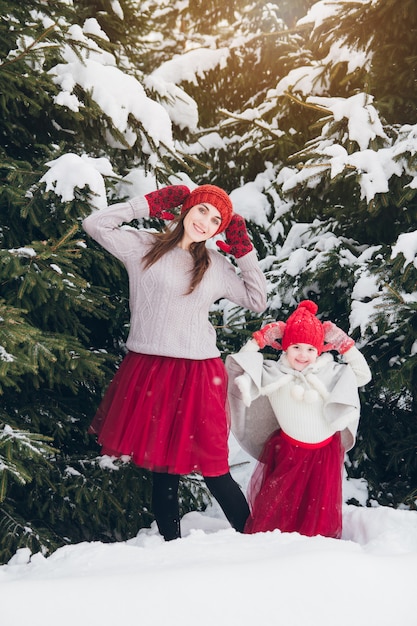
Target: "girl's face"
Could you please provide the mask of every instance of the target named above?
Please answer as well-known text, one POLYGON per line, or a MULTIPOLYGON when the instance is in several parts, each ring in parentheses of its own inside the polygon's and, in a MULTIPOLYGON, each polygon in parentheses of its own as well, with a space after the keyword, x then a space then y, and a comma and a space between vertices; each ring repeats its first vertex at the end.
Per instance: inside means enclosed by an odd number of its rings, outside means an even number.
POLYGON ((315 363, 318 356, 318 352, 316 348, 309 344, 301 343, 297 343, 289 346, 286 351, 286 355, 291 368, 297 371, 301 371, 309 365, 315 363))
POLYGON ((198 204, 190 208, 183 221, 184 233, 181 243, 181 247, 187 249, 192 243, 197 242, 205 241, 214 236, 218 230, 221 224, 221 215, 217 208, 207 202, 202 204, 198 204))

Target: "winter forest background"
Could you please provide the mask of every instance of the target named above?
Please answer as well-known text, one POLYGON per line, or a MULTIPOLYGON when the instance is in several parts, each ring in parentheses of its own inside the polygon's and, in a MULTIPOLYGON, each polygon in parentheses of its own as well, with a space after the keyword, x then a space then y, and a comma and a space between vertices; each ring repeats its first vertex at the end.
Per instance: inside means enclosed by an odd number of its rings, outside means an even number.
MULTIPOLYGON (((128 321, 126 276, 121 265, 85 235, 80 226, 83 216, 110 203, 169 184, 218 184, 230 193, 236 210, 245 217, 268 282, 268 309, 261 318, 220 301, 212 313, 223 355, 238 349, 262 322, 285 318, 301 298, 316 299, 322 318, 330 318, 353 335, 372 368, 373 380, 362 393, 362 414, 358 443, 345 462, 348 477, 361 480, 367 489, 366 505, 417 510, 417 158, 417 8, 414 0, 280 0, 276 2, 237 0, 89 0, 0 2, 0 273, 0 562, 6 562, 20 546, 47 554, 68 542, 124 540, 151 523, 149 474, 122 461, 100 458, 95 440, 86 431, 101 396, 123 354, 128 321)), ((208 497, 196 476, 182 481, 182 513, 207 505, 208 497)), ((141 227, 161 227, 149 220, 141 227)))

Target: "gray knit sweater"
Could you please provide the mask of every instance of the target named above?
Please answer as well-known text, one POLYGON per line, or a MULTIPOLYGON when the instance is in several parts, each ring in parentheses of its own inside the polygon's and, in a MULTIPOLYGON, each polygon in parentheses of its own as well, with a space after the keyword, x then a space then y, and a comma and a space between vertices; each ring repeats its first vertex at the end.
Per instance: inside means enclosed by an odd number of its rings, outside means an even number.
POLYGON ((239 272, 225 256, 214 250, 209 250, 211 262, 201 282, 192 293, 187 295, 193 263, 191 253, 178 247, 166 254, 156 263, 145 270, 141 261, 155 238, 150 231, 136 229, 122 224, 128 224, 133 220, 150 216, 148 205, 145 197, 136 197, 127 202, 116 204, 93 213, 82 221, 85 231, 125 265, 129 279, 129 300, 131 316, 130 329, 126 344, 129 350, 139 353, 201 360, 218 357, 220 353, 216 345, 216 331, 209 321, 209 310, 218 299, 225 298, 236 304, 256 312, 262 312, 266 307, 266 280, 259 266, 255 249, 237 260, 239 272))

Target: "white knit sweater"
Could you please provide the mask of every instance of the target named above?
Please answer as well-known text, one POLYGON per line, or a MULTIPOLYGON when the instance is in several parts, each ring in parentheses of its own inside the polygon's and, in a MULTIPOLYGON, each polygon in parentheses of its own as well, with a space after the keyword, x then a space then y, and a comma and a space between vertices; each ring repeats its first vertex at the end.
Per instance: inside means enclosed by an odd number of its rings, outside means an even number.
POLYGON ((299 372, 290 367, 286 355, 282 354, 278 361, 266 359, 258 352, 245 351, 245 347, 238 353, 227 357, 226 364, 229 376, 229 394, 232 422, 232 430, 242 447, 256 458, 268 436, 278 427, 294 439, 307 443, 320 443, 339 431, 342 433, 342 443, 348 450, 354 445, 360 414, 360 401, 357 389, 370 381, 371 373, 364 357, 356 347, 352 347, 343 356, 344 363, 337 363, 329 353, 322 354, 315 363, 299 372))
POLYGON ((149 217, 149 208, 145 197, 137 197, 127 202, 116 204, 93 213, 82 221, 85 231, 125 265, 129 279, 129 300, 131 316, 130 330, 126 343, 128 350, 140 353, 200 360, 219 357, 220 353, 216 345, 216 331, 209 321, 209 310, 218 299, 226 298, 236 304, 257 312, 262 312, 266 307, 266 280, 259 266, 255 249, 237 260, 239 272, 224 255, 214 250, 209 250, 210 264, 201 282, 191 294, 186 295, 189 287, 193 261, 190 252, 178 247, 166 254, 156 263, 145 270, 141 261, 155 239, 151 232, 124 225, 135 219, 149 217))
MULTIPOLYGON (((328 352, 318 358, 315 364, 309 366, 300 372, 290 368, 286 355, 282 354, 276 365, 275 375, 282 374, 275 381, 261 388, 260 393, 268 397, 280 427, 292 438, 309 443, 315 443, 320 442, 330 437, 336 432, 348 427, 358 420, 359 400, 355 401, 357 387, 368 382, 370 378, 369 369, 363 356, 354 346, 347 353, 345 359, 350 359, 350 368, 346 370, 346 365, 336 364, 332 356, 328 352), (335 403, 332 399, 332 393, 335 386, 349 370, 354 374, 344 381, 344 395, 343 399, 346 404, 352 403, 350 410, 330 413, 327 408, 329 400, 335 403)), ((273 374, 270 370, 268 377, 273 374)))

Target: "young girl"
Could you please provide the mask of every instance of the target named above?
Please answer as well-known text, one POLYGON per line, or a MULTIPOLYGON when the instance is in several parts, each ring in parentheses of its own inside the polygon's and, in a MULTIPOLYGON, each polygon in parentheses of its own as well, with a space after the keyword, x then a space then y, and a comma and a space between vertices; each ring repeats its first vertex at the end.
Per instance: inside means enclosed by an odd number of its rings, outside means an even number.
POLYGON ((231 525, 242 532, 249 512, 245 497, 229 473, 228 456, 228 422, 226 413, 227 375, 216 344, 216 333, 208 318, 210 308, 215 301, 226 298, 239 305, 260 313, 266 308, 266 284, 242 217, 234 213, 229 195, 214 185, 202 185, 191 192, 184 186, 176 184, 93 213, 83 221, 85 231, 125 265, 129 280, 131 323, 126 345, 128 350, 95 415, 89 432, 97 434, 102 453, 115 456, 128 455, 135 464, 153 471, 152 509, 160 532, 167 541, 180 537, 178 490, 180 474, 200 472, 213 496, 217 499, 231 525), (172 228, 156 233, 123 225, 144 217, 173 219, 172 209, 182 204, 181 213, 175 220, 172 228), (219 247, 236 258, 240 272, 219 252, 207 248, 204 242, 225 230, 226 242, 218 242, 219 247))
POLYGON ((228 357, 225 363, 229 373, 229 393, 232 417, 232 430, 243 448, 259 460, 250 481, 248 495, 251 513, 245 528, 246 534, 279 529, 284 532, 297 532, 308 536, 319 535, 340 538, 342 531, 342 476, 344 453, 354 445, 360 410, 358 388, 371 380, 371 374, 368 365, 350 337, 330 321, 321 323, 315 315, 318 307, 313 301, 302 301, 285 323, 281 321, 272 323, 257 331, 239 353, 228 357), (257 351, 267 345, 284 351, 278 361, 264 359, 257 351), (324 352, 333 349, 343 356, 344 363, 337 363, 330 354, 324 352))

